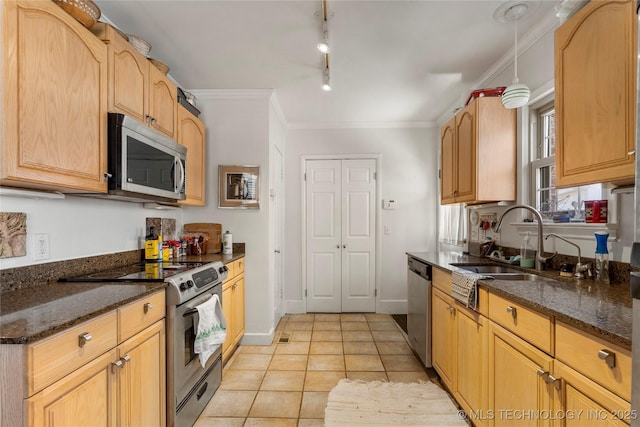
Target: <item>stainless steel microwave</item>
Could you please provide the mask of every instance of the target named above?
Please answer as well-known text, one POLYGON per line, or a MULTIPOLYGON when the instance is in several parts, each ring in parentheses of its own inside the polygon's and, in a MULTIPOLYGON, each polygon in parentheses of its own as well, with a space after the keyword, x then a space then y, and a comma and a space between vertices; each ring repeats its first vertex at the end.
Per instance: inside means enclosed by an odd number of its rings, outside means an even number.
POLYGON ((168 138, 139 122, 125 115, 117 113, 108 113, 108 185, 109 197, 130 201, 144 201, 151 200, 169 202, 174 202, 186 199, 186 158, 187 148, 168 138))

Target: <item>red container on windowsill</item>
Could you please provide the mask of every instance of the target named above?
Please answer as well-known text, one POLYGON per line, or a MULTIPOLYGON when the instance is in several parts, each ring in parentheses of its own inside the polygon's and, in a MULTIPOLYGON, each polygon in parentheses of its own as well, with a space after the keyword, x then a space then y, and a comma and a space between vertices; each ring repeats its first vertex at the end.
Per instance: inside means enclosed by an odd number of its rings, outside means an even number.
POLYGON ((607 223, 608 213, 608 200, 594 200, 592 201, 585 201, 585 223, 607 223))

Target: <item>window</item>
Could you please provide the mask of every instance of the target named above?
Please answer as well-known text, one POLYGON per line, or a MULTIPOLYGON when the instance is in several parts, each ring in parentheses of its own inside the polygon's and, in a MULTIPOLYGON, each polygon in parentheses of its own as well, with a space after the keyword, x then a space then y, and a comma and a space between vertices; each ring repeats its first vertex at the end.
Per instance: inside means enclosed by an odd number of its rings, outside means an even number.
POLYGON ((531 119, 532 125, 531 176, 532 189, 531 194, 533 199, 532 203, 540 212, 545 221, 562 222, 584 222, 584 201, 606 199, 605 190, 601 184, 596 184, 567 188, 556 188, 555 153, 555 110, 553 102, 547 103, 532 111, 531 119))
POLYGON ((452 204, 450 205, 440 205, 439 225, 439 229, 438 233, 440 242, 447 245, 456 246, 464 245, 467 238, 467 222, 466 209, 463 204, 452 204))

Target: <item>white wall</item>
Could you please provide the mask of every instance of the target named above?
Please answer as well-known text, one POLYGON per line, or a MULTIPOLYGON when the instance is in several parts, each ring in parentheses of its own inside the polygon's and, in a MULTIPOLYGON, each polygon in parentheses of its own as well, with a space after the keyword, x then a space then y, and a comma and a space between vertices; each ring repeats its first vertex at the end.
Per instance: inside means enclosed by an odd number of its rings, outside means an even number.
POLYGON ((202 113, 199 118, 205 123, 207 144, 206 177, 207 194, 205 207, 184 209, 184 223, 207 222, 221 223, 223 230, 232 232, 234 242, 243 242, 246 246, 245 281, 245 344, 267 344, 271 342, 274 328, 273 301, 273 279, 269 232, 269 220, 270 202, 269 198, 270 128, 270 107, 272 91, 193 91, 198 101, 198 107, 202 113), (260 167, 259 197, 261 209, 228 209, 218 208, 218 165, 256 165, 260 167))
POLYGON ((176 218, 177 230, 181 230, 182 210, 156 210, 143 208, 141 203, 134 203, 75 196, 68 196, 64 199, 52 200, 44 200, 16 197, 0 196, 0 212, 25 212, 27 216, 27 256, 0 259, 0 269, 11 268, 131 250, 142 249, 145 232, 145 218, 149 217, 176 218), (33 261, 33 235, 44 233, 49 234, 50 259, 33 261))
POLYGON ((398 313, 406 312, 406 251, 428 251, 436 249, 437 176, 437 156, 439 133, 435 128, 408 128, 400 129, 386 128, 382 129, 290 129, 287 133, 286 180, 286 215, 285 242, 287 250, 285 261, 285 299, 288 312, 304 312, 302 265, 303 261, 302 232, 302 192, 303 188, 302 169, 302 157, 306 155, 334 155, 381 154, 379 175, 381 192, 378 199, 394 199, 397 204, 397 210, 380 210, 379 227, 381 274, 379 278, 377 312, 398 313), (390 235, 385 235, 382 231, 385 225, 390 227, 390 235))

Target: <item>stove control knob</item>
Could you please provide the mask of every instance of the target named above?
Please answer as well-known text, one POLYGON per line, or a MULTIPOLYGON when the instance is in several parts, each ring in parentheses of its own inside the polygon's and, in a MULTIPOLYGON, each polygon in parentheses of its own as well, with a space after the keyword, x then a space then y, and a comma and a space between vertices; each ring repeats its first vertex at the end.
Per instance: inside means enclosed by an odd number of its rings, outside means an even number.
POLYGON ((187 286, 190 288, 194 286, 195 285, 193 281, 191 280, 190 279, 187 283, 187 286))
POLYGON ((179 287, 181 291, 186 291, 188 288, 187 283, 181 283, 179 287))
POLYGON ((225 265, 219 268, 220 275, 221 274, 223 274, 228 271, 228 267, 225 265))

